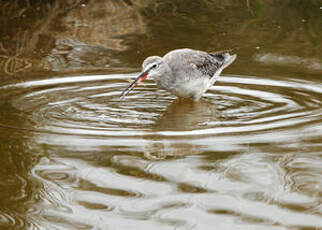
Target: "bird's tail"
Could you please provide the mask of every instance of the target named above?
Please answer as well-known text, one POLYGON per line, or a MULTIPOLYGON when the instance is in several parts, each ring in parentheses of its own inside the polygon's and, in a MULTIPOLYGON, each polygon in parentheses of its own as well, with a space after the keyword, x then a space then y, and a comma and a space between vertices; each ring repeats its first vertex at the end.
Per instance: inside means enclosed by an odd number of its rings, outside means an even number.
POLYGON ((238 50, 238 48, 232 48, 234 49, 230 49, 219 51, 208 53, 219 61, 220 65, 218 69, 212 78, 210 82, 210 85, 214 85, 213 84, 219 77, 223 69, 227 67, 234 62, 237 56, 237 54, 229 54, 232 53, 234 51, 238 50))
POLYGON ((218 55, 228 53, 229 54, 238 50, 239 50, 239 47, 235 47, 235 48, 228 49, 219 51, 209 52, 210 53, 214 55, 218 55))
POLYGON ((231 49, 230 49, 219 51, 208 53, 212 56, 218 59, 221 63, 220 68, 223 69, 227 67, 232 63, 234 62, 237 56, 237 54, 230 54, 233 52, 239 49, 237 48, 233 48, 231 49))

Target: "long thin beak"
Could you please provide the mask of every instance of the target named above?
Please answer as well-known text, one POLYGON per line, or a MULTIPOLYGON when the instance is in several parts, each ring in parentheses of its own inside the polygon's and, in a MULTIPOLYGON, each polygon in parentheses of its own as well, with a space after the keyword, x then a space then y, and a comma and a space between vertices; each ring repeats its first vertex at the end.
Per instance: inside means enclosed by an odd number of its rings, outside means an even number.
POLYGON ((122 98, 126 96, 136 85, 142 81, 143 81, 147 78, 149 70, 147 70, 143 72, 126 88, 122 93, 121 92, 120 98, 122 98))

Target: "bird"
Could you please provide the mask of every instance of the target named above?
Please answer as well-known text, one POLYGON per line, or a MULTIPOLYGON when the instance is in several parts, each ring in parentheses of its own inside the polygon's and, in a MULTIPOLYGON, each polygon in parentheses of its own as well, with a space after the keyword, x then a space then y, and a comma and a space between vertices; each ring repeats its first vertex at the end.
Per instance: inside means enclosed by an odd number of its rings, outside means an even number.
POLYGON ((145 59, 142 64, 142 72, 137 76, 135 80, 124 89, 120 96, 121 99, 125 97, 134 87, 147 78, 152 78, 157 84, 158 88, 166 90, 180 98, 190 98, 194 101, 198 101, 203 95, 215 82, 219 77, 223 70, 235 61, 237 54, 229 54, 237 49, 232 49, 214 52, 208 52, 186 48, 176 49, 169 52, 162 57, 158 56, 150 56, 145 59))

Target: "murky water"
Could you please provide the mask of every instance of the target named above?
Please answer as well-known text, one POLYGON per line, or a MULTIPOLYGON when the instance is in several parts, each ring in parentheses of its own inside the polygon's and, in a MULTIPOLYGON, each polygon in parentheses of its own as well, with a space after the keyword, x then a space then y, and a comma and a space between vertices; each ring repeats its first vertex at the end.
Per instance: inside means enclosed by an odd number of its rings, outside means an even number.
POLYGON ((14 0, 0 2, 0 26, 0 43, 0 229, 170 229, 248 229, 268 229, 313 230, 322 229, 322 55, 322 10, 320 0, 294 1, 221 1, 215 0, 173 1, 109 0, 99 1, 24 1, 14 0), (119 97, 122 91, 137 74, 142 60, 148 55, 164 55, 170 49, 187 47, 209 51, 239 47, 237 59, 198 103, 178 100, 175 96, 156 88, 155 83, 148 79, 136 88, 122 101, 119 97))
MULTIPOLYGON (((29 201, 25 204, 25 220, 19 220, 15 214, 3 214, 1 222, 10 225, 29 224, 44 228, 111 229, 125 229, 135 225, 137 229, 213 229, 214 222, 218 223, 220 229, 275 229, 294 226, 322 228, 321 208, 321 151, 320 138, 322 134, 321 111, 322 84, 293 79, 279 80, 246 76, 224 76, 206 95, 199 103, 181 102, 166 92, 157 90, 154 83, 149 81, 120 102, 119 95, 133 75, 96 75, 88 76, 58 78, 7 85, 0 89, 2 101, 1 106, 16 113, 1 114, 0 123, 6 135, 23 136, 23 148, 39 149, 30 171, 33 194, 27 195, 26 187, 22 186, 17 196, 27 196, 29 201)), ((26 178, 20 178, 22 183, 27 184, 26 178)))

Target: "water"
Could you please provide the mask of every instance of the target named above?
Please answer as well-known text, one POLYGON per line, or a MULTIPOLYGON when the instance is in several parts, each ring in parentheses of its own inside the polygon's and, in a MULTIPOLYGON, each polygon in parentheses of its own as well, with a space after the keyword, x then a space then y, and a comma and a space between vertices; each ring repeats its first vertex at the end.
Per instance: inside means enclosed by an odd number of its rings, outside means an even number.
POLYGON ((27 224, 46 229, 54 228, 101 229, 126 229, 134 225, 141 229, 212 229, 214 221, 219 222, 219 229, 271 229, 298 226, 305 228, 322 227, 321 211, 319 207, 321 186, 320 156, 321 118, 321 105, 322 85, 307 81, 291 79, 279 80, 247 76, 225 75, 211 88, 199 103, 182 102, 164 91, 158 91, 152 81, 140 86, 124 100, 120 101, 119 96, 128 83, 125 79, 132 79, 136 74, 116 74, 58 78, 5 85, 0 90, 3 100, 0 106, 16 113, 1 114, 1 127, 5 134, 23 139, 19 145, 13 147, 27 155, 25 148, 38 152, 36 156, 22 156, 32 162, 28 178, 20 178, 20 183, 24 184, 15 198, 19 201, 26 199, 30 200, 24 205, 25 213, 22 221, 14 214, 2 215, 2 224, 12 225, 27 224))
POLYGON ((293 230, 322 229, 322 117, 321 5, 319 1, 225 1, 208 0, 188 1, 122 1, 110 0, 73 2, 43 1, 0 3, 1 9, 0 19, 6 26, 0 29, 0 229, 219 229, 288 229, 293 230), (156 88, 155 83, 149 79, 137 87, 122 101, 119 97, 126 86, 137 76, 142 59, 150 55, 162 55, 172 49, 182 47, 209 50, 239 47, 237 60, 224 71, 223 75, 198 103, 178 100, 175 96, 156 88))

